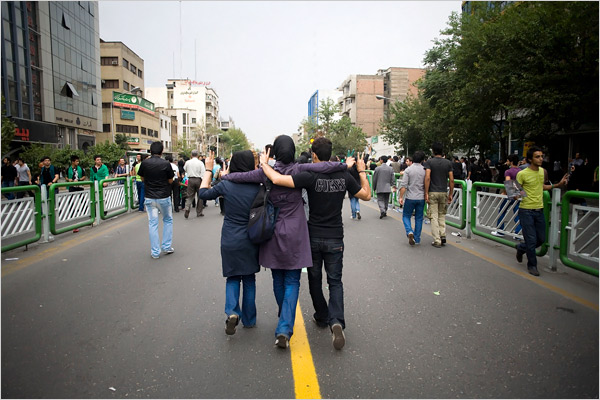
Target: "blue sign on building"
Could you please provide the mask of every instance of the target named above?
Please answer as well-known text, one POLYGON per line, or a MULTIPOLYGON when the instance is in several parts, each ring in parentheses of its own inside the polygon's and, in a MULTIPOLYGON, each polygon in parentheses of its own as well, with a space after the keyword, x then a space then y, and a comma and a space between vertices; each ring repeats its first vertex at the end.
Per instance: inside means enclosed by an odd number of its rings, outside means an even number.
POLYGON ((309 120, 313 120, 315 124, 318 124, 318 109, 319 105, 318 90, 310 97, 308 104, 308 116, 309 120))

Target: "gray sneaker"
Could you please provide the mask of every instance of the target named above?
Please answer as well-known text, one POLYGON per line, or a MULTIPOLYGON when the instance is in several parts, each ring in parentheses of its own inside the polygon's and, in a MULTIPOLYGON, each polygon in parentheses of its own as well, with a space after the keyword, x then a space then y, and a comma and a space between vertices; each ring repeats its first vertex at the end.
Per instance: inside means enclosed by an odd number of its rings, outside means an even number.
POLYGON ((169 250, 162 251, 164 252, 164 254, 168 255, 173 254, 175 250, 173 250, 175 249, 171 247, 169 250))
POLYGON ((227 318, 226 323, 225 333, 228 335, 234 335, 236 331, 236 327, 239 321, 239 316, 234 314, 232 314, 227 318))
POLYGON ((341 323, 337 323, 332 325, 331 329, 332 333, 332 340, 333 346, 336 350, 340 350, 344 347, 345 343, 345 336, 341 323))

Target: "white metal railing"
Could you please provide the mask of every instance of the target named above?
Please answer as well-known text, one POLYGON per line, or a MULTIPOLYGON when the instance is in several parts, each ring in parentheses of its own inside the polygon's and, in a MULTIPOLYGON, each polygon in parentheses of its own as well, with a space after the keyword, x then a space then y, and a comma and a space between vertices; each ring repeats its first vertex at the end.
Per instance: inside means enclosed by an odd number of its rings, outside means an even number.
POLYGON ((35 203, 33 197, 29 197, 25 198, 8 200, 2 200, 1 215, 1 235, 2 239, 6 239, 35 231, 35 203))
POLYGON ((117 185, 108 186, 103 188, 104 204, 104 211, 108 212, 117 209, 121 209, 126 207, 125 200, 125 185, 117 185))
POLYGON ((569 242, 569 255, 598 263, 600 261, 599 256, 599 233, 598 229, 599 211, 598 207, 593 207, 578 205, 573 205, 571 213, 570 226, 566 229, 570 229, 569 242))
POLYGON ((494 231, 503 235, 509 235, 516 239, 522 239, 520 221, 518 215, 520 200, 512 200, 507 198, 506 195, 486 192, 482 191, 477 191, 476 222, 476 226, 494 231))
POLYGON ((460 223, 462 215, 463 196, 463 192, 461 188, 454 187, 452 200, 450 204, 448 205, 447 209, 446 218, 456 220, 452 222, 460 223))
POLYGON ((57 217, 56 222, 57 224, 77 220, 83 217, 87 217, 91 216, 90 205, 90 191, 87 187, 84 191, 64 192, 56 194, 56 199, 55 212, 57 217))

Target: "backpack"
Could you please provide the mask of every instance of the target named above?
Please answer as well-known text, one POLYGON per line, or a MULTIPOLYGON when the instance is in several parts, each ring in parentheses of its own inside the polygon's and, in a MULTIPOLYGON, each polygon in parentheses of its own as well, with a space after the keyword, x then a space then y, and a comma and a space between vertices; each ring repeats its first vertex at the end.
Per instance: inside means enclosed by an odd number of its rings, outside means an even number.
POLYGON ((260 186, 260 188, 251 206, 247 228, 250 241, 255 244, 259 244, 267 241, 272 238, 275 228, 275 223, 277 219, 279 208, 274 206, 268 197, 272 187, 272 182, 269 179, 265 184, 260 186))

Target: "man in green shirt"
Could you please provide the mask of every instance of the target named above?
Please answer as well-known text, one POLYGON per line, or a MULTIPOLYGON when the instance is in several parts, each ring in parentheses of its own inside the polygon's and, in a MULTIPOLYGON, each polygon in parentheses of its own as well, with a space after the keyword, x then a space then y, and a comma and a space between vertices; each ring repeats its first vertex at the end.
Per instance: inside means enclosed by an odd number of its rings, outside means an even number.
MULTIPOLYGON (((100 181, 107 178, 109 174, 108 167, 102 163, 102 157, 99 155, 95 155, 94 160, 95 164, 90 170, 90 181, 100 181)), ((104 182, 103 186, 107 186, 107 182, 104 182)))
POLYGON ((542 245, 545 241, 545 230, 546 226, 544 214, 543 193, 544 190, 551 190, 556 187, 562 187, 566 186, 566 174, 558 184, 546 184, 548 177, 547 171, 541 167, 543 160, 543 153, 541 148, 537 146, 533 146, 528 149, 527 158, 529 166, 518 173, 516 177, 517 182, 522 186, 526 194, 521 202, 519 210, 519 217, 524 239, 524 242, 518 244, 516 258, 520 264, 523 260, 523 255, 527 253, 527 264, 528 272, 535 276, 540 276, 537 267, 536 248, 542 245))

